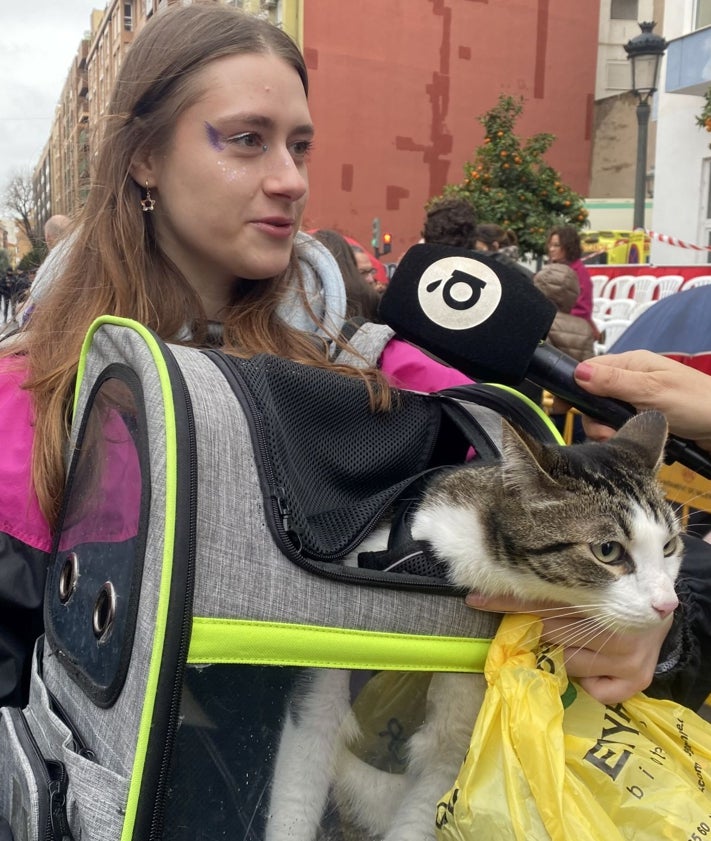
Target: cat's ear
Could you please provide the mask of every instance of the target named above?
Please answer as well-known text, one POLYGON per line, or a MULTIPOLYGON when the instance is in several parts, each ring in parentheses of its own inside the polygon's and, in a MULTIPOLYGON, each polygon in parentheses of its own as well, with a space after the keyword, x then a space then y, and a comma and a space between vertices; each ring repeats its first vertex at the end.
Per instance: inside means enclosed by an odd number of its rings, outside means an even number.
POLYGON ((636 452, 640 454, 646 466, 655 473, 662 463, 668 432, 668 426, 665 416, 659 411, 645 411, 629 419, 617 432, 611 440, 631 447, 636 452))
POLYGON ((558 485, 548 472, 551 455, 541 442, 520 430, 516 429, 507 422, 502 419, 502 465, 503 481, 506 486, 527 492, 539 491, 542 487, 550 489, 558 485))

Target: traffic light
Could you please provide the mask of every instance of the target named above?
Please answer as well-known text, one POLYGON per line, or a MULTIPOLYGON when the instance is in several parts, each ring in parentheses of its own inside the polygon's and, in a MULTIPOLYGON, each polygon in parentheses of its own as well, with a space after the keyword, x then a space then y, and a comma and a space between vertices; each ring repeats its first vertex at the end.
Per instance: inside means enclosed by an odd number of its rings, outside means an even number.
POLYGON ((381 237, 381 223, 379 217, 375 217, 372 221, 372 230, 371 245, 377 256, 380 247, 381 237))
POLYGON ((383 243, 382 254, 385 255, 390 253, 392 248, 392 235, 387 232, 383 234, 383 243))

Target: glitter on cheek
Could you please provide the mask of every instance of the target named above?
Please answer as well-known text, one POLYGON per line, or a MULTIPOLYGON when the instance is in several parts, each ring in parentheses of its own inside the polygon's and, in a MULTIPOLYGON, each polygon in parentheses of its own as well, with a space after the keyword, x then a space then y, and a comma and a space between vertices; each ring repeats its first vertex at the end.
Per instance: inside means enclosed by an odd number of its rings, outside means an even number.
POLYGON ((204 123, 209 143, 216 151, 224 151, 227 145, 226 140, 220 132, 208 122, 204 123))
POLYGON ((226 181, 230 183, 234 182, 244 177, 246 173, 244 168, 236 168, 228 165, 222 160, 218 160, 217 163, 218 167, 221 171, 226 181))

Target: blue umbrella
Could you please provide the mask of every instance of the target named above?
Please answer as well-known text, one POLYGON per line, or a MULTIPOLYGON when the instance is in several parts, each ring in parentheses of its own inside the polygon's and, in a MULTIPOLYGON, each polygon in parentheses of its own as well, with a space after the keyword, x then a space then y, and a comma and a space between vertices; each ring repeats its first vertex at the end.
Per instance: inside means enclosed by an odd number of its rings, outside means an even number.
POLYGON ((679 291, 660 300, 640 314, 607 351, 613 353, 639 349, 645 349, 676 358, 695 367, 711 372, 711 286, 702 286, 686 291, 679 291))

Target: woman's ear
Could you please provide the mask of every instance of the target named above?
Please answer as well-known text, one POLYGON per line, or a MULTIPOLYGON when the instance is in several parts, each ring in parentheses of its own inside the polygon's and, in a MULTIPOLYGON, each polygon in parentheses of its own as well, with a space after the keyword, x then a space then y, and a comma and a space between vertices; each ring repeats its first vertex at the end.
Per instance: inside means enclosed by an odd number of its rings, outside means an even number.
POLYGON ((147 152, 145 153, 137 153, 134 157, 129 168, 129 172, 134 181, 141 187, 154 188, 157 183, 157 175, 155 163, 155 159, 152 153, 147 152))

